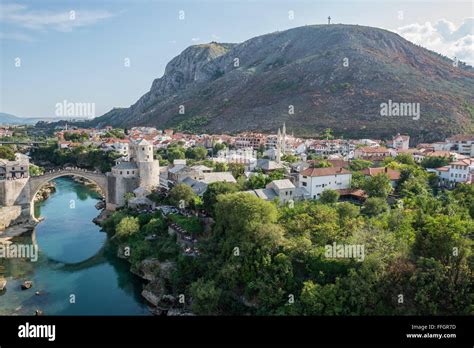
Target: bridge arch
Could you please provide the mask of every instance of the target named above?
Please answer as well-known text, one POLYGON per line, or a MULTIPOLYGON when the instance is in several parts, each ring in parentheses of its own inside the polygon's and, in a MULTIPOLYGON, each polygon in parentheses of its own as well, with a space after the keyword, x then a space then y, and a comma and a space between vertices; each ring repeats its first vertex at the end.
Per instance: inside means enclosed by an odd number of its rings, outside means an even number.
POLYGON ((108 193, 107 176, 101 173, 97 172, 88 171, 79 169, 63 169, 59 170, 48 172, 42 175, 30 177, 29 182, 29 196, 28 198, 30 206, 30 217, 35 220, 34 213, 34 198, 44 184, 53 180, 60 177, 71 176, 76 176, 84 178, 96 184, 100 189, 102 193, 107 205, 108 199, 108 193))

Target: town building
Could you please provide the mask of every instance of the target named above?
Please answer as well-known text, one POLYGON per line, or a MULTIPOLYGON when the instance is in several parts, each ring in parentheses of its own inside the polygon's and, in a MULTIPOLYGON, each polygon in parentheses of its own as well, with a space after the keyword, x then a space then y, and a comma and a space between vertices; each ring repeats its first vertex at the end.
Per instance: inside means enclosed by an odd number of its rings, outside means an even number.
POLYGON ((296 201, 300 200, 309 199, 310 195, 306 189, 301 187, 297 187, 288 179, 283 179, 279 180, 275 180, 266 185, 266 188, 262 189, 257 189, 246 191, 246 192, 254 195, 260 198, 268 201, 272 201, 278 199, 281 204, 287 203, 291 201, 296 201))
POLYGON ((14 161, 10 161, 5 159, 0 159, 0 180, 11 180, 23 178, 29 178, 29 162, 28 157, 18 153, 14 161))
POLYGON ((358 159, 373 161, 383 161, 384 159, 393 155, 395 155, 395 153, 390 151, 389 149, 382 146, 375 146, 371 147, 370 146, 366 147, 361 147, 355 150, 355 158, 358 159))
POLYGON ((454 151, 460 154, 472 157, 474 157, 474 135, 456 135, 449 138, 447 138, 447 142, 452 145, 453 151, 454 151))
POLYGON ((438 175, 440 187, 441 186, 452 188, 458 183, 463 183, 472 184, 474 181, 474 158, 470 158, 451 162, 449 165, 437 168, 433 171, 438 175))
POLYGON ((350 171, 340 167, 328 167, 326 168, 308 168, 299 173, 298 187, 305 188, 312 199, 319 199, 320 195, 324 190, 331 189, 337 190, 338 189, 348 189, 351 185, 352 174, 350 171))
POLYGON ((393 137, 390 146, 398 150, 406 150, 409 148, 409 144, 410 138, 408 135, 401 135, 398 133, 397 135, 393 137))

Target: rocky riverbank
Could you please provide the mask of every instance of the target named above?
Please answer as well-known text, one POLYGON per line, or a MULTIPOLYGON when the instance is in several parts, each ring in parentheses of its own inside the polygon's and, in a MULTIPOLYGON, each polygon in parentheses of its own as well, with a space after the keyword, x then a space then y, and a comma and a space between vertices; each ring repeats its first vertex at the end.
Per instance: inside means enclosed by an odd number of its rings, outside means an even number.
MULTIPOLYGON (((131 267, 130 272, 149 282, 143 289, 141 294, 147 301, 150 305, 150 311, 155 315, 180 316, 186 316, 193 315, 190 310, 186 309, 186 303, 184 295, 178 295, 178 299, 172 294, 170 294, 168 290, 172 275, 176 268, 175 262, 167 261, 162 262, 157 259, 144 259, 137 267, 131 267)), ((128 261, 128 257, 124 253, 124 246, 119 246, 118 258, 119 257, 128 261)))
POLYGON ((44 201, 50 197, 50 195, 57 191, 54 182, 51 181, 43 185, 40 189, 36 194, 33 200, 34 200, 35 203, 39 202, 44 201))
POLYGON ((88 187, 90 189, 100 194, 102 194, 101 190, 100 189, 96 184, 82 177, 77 176, 73 176, 73 180, 88 187))

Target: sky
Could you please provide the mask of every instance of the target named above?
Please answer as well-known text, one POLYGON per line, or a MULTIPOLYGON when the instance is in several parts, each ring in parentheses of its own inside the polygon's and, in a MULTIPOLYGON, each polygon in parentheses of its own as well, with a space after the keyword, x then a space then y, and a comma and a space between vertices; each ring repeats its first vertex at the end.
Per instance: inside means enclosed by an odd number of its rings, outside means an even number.
POLYGON ((331 15, 332 23, 356 24, 384 28, 398 33, 413 42, 452 58, 456 57, 474 66, 474 6, 472 1, 442 0, 435 1, 357 0, 308 1, 296 0, 175 0, 171 1, 149 0, 56 0, 28 1, 2 0, 0 7, 0 111, 22 117, 57 117, 58 103, 89 103, 94 105, 93 116, 100 116, 115 107, 128 107, 149 90, 154 79, 162 76, 167 63, 190 45, 209 42, 241 42, 259 35, 305 25, 327 23, 327 17, 331 15))

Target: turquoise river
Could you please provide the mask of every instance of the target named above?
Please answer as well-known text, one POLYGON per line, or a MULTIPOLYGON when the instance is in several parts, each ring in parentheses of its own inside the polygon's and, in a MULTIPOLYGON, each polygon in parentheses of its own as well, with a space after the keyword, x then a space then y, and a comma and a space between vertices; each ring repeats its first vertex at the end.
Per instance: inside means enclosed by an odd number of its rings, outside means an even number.
POLYGON ((56 191, 46 201, 36 204, 35 209, 36 217, 41 216, 44 220, 39 223, 33 232, 14 239, 15 244, 30 244, 35 240, 39 248, 38 259, 35 263, 27 259, 0 259, 0 276, 6 277, 7 283, 6 290, 0 292, 0 315, 34 315, 36 310, 41 310, 46 315, 150 315, 146 303, 140 295, 143 285, 140 279, 129 272, 129 263, 116 257, 115 247, 110 243, 106 234, 91 221, 100 212, 94 207, 100 198, 97 193, 87 187, 68 178, 55 179, 56 191), (26 280, 32 280, 33 288, 22 291, 21 284, 26 280))

